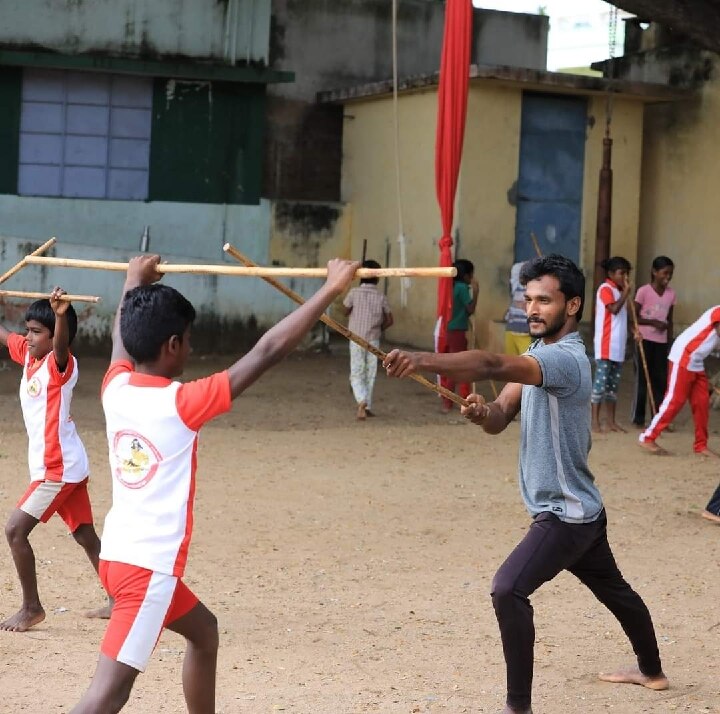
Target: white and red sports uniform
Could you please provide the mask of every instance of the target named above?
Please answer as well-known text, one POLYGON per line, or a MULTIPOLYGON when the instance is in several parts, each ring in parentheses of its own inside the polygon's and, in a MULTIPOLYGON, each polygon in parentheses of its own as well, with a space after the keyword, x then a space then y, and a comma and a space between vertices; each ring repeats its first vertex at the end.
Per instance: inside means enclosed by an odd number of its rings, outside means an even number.
POLYGON ((717 327, 720 322, 720 304, 708 310, 676 338, 670 351, 668 359, 668 387, 665 397, 649 427, 640 436, 641 442, 654 442, 673 420, 684 404, 689 400, 695 428, 694 451, 701 452, 707 448, 708 435, 709 401, 708 380, 704 368, 704 361, 710 353, 720 346, 720 337, 717 332, 717 327))
POLYGON ((53 351, 37 361, 29 357, 26 339, 18 334, 9 334, 7 342, 10 358, 23 366, 19 395, 25 425, 28 436, 28 457, 31 485, 17 504, 18 508, 45 523, 56 511, 73 532, 80 525, 93 522, 87 488, 89 466, 87 454, 70 414, 72 394, 78 379, 78 368, 74 356, 70 354, 64 372, 59 372, 53 351))
POLYGON ((594 355, 596 360, 609 360, 620 363, 624 361, 627 338, 627 306, 625 302, 618 313, 614 314, 608 310, 607 306, 618 301, 623 293, 612 280, 608 279, 598 287, 596 295, 596 309, 594 339, 594 355))
POLYGON ((102 400, 106 421, 113 486, 113 504, 106 517, 101 543, 101 576, 107 590, 116 600, 102 647, 104 655, 143 671, 163 627, 185 614, 197 603, 197 599, 180 580, 184 572, 192 533, 197 455, 198 431, 206 422, 231 409, 229 374, 225 372, 184 384, 160 377, 135 372, 130 361, 116 361, 110 367, 103 382, 102 400))

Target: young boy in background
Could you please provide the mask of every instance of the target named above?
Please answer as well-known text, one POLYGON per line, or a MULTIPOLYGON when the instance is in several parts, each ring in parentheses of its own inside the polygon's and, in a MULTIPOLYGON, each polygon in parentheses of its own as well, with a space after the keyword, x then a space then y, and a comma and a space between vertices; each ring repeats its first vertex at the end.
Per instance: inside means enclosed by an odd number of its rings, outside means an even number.
MULTIPOLYGON (((349 329, 375 347, 379 347, 381 334, 393 324, 393 316, 386 296, 377 290, 378 278, 363 278, 360 282, 360 286, 349 291, 343 302, 345 314, 349 316, 349 329)), ((372 410, 372 396, 377 370, 377 357, 354 342, 350 342, 350 382, 357 405, 357 419, 363 420, 368 416, 374 416, 372 410)), ((362 264, 363 268, 380 269, 380 264, 374 260, 365 260, 362 264)))

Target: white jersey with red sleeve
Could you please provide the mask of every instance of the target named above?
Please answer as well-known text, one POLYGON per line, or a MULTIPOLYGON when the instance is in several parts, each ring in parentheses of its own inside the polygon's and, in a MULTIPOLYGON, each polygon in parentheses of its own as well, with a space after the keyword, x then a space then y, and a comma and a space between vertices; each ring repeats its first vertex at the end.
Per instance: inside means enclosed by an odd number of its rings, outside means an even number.
POLYGON ((135 372, 130 362, 119 361, 112 363, 103 381, 102 402, 106 420, 113 491, 112 506, 106 517, 101 543, 100 557, 104 560, 120 562, 179 577, 183 575, 192 533, 197 455, 198 431, 206 422, 231 409, 231 396, 228 372, 219 372, 209 377, 184 384, 160 377, 135 372))
POLYGON ((716 328, 720 320, 720 304, 709 309, 696 321, 677 336, 670 351, 668 359, 686 370, 693 372, 704 372, 704 361, 720 344, 720 339, 716 328))
POLYGON ((31 481, 82 482, 89 474, 88 457, 70 414, 72 394, 78 378, 78 368, 74 356, 70 354, 64 372, 60 372, 52 351, 40 360, 33 360, 28 353, 27 341, 20 334, 10 334, 7 341, 10 358, 23 366, 19 396, 28 438, 28 460, 31 481))
POLYGON ((594 349, 595 359, 611 360, 617 362, 624 362, 627 337, 627 307, 625 302, 617 314, 614 314, 606 307, 620 299, 621 291, 614 282, 608 279, 598 287, 596 298, 596 308, 594 342, 594 349))

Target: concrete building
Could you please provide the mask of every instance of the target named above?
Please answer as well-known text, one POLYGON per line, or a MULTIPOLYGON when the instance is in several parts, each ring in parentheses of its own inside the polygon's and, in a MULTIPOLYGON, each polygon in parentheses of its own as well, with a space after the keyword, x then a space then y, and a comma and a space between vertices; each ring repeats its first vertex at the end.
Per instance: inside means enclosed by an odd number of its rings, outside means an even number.
MULTIPOLYGON (((3 6, 0 41, 0 269, 7 268, 53 234, 58 237, 57 255, 124 261, 137 250, 144 228, 149 226, 150 248, 175 263, 223 262, 222 243, 230 241, 259 263, 279 262, 298 266, 322 264, 329 255, 353 253, 352 211, 339 202, 342 136, 346 123, 340 105, 316 102, 317 91, 386 79, 391 75, 391 4, 380 0, 309 1, 231 0, 209 3, 198 0, 119 0, 113 3, 48 3, 43 0, 28 0, 3 6)), ((197 349, 217 350, 246 347, 266 327, 293 308, 285 298, 257 280, 191 277, 168 280, 191 296, 199 311, 197 349)), ((537 68, 545 67, 547 18, 476 11, 473 60, 537 68)), ((117 274, 28 267, 6 287, 47 291, 55 284, 103 297, 102 305, 81 310, 80 339, 99 347, 106 343, 122 277, 117 274)), ((444 4, 438 0, 402 0, 399 5, 398 32, 401 77, 436 71, 439 61, 444 4)), ((292 286, 304 295, 315 290, 316 281, 298 281, 292 286)), ((20 303, 6 303, 5 318, 18 320, 20 303)))
MULTIPOLYGON (((511 263, 535 256, 531 233, 536 235, 542 252, 560 252, 576 260, 588 276, 593 276, 598 187, 608 94, 612 92, 615 184, 612 220, 613 250, 635 262, 640 209, 643 115, 647 103, 680 101, 691 93, 662 84, 636 83, 529 70, 485 66, 472 68, 465 141, 456 205, 456 256, 474 260, 480 292, 476 322, 478 344, 496 346, 508 298, 508 279, 511 263)), ((388 244, 396 256, 398 229, 397 194, 395 189, 393 104, 390 82, 324 94, 325 100, 342 103, 345 108, 343 199, 352 210, 352 251, 357 256, 361 239, 368 239, 368 255, 382 258, 388 244)), ((402 196, 408 265, 437 263, 440 222, 434 186, 434 144, 437 98, 437 74, 404 82, 398 102, 402 196)), ((388 296, 396 311, 393 339, 430 348, 432 344, 436 293, 415 280, 406 307, 401 308, 398 284, 390 283, 388 296)), ((588 298, 592 298, 592 284, 588 281, 588 298)))

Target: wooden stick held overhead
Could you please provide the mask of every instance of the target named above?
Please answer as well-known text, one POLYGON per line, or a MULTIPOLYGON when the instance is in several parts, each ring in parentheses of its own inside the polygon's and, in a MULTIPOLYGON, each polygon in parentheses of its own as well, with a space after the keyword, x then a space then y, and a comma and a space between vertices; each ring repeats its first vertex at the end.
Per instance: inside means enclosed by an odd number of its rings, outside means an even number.
MULTIPOLYGON (((47 293, 7 290, 0 290, 0 297, 11 297, 35 299, 49 299, 51 295, 47 293)), ((69 302, 79 302, 98 303, 101 301, 100 297, 88 295, 72 295, 64 294, 58 298, 60 301, 69 302)))
MULTIPOLYGON (((322 322, 383 361, 387 354, 348 329, 333 319, 324 314, 319 318, 322 322)), ((432 382, 419 374, 411 374, 410 378, 429 389, 461 406, 470 406, 467 401, 453 392, 432 382)), ((306 301, 297 293, 270 277, 263 277, 264 280, 298 304, 302 304, 306 301)), ((241 253, 230 244, 225 244, 223 250, 237 260, 248 266, 255 266, 255 263, 241 253)))
MULTIPOLYGON (((191 274, 266 277, 302 277, 323 278, 327 277, 327 268, 258 267, 260 266, 247 267, 218 265, 186 264, 161 264, 156 267, 159 273, 187 273, 191 274)), ((454 277, 456 273, 455 268, 430 267, 421 267, 417 268, 383 268, 379 269, 359 268, 354 275, 359 278, 388 277, 454 277)), ((59 267, 94 269, 123 272, 127 271, 128 263, 105 261, 36 256, 28 256, 25 260, 27 264, 45 265, 59 267)))
POLYGON ((0 277, 0 284, 3 283, 26 266, 28 257, 31 256, 39 256, 55 244, 57 238, 53 237, 20 261, 0 277))

